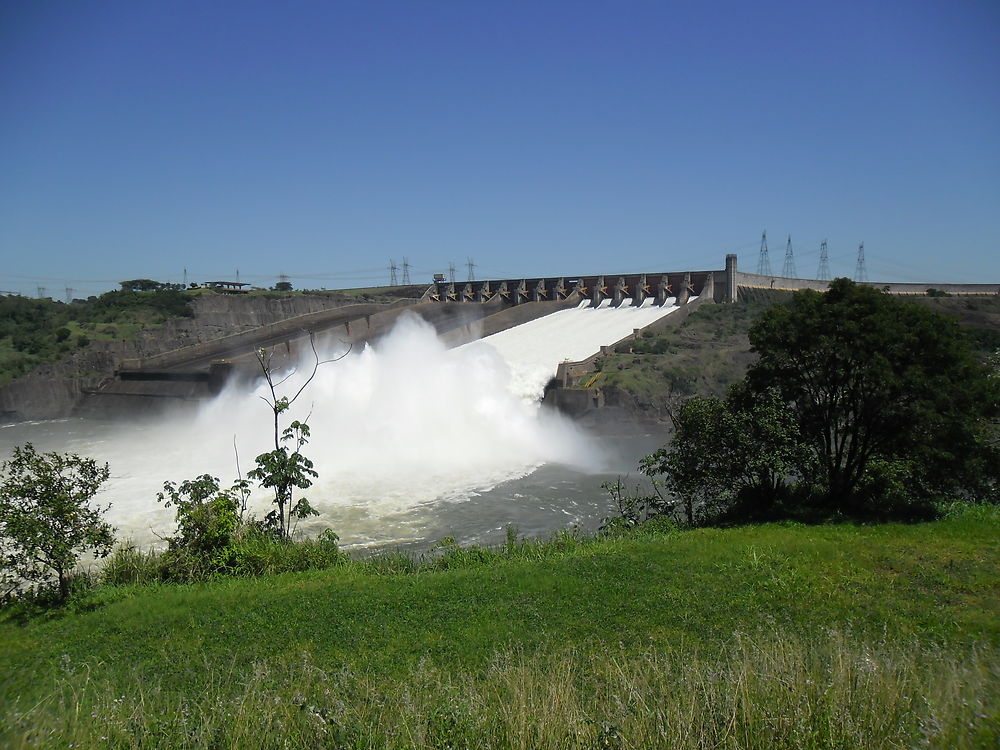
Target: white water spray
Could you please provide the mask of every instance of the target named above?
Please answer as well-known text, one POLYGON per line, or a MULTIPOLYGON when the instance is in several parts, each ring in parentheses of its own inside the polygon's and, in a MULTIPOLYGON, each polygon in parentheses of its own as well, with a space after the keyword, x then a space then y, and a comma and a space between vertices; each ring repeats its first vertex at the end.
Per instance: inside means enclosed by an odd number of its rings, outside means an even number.
MULTIPOLYGON (((313 460, 320 477, 305 494, 321 515, 299 529, 308 534, 332 527, 348 546, 423 540, 444 506, 463 502, 503 482, 526 476, 545 463, 563 464, 583 472, 604 470, 602 454, 571 423, 537 406, 538 396, 562 359, 580 359, 676 308, 582 308, 558 312, 457 349, 445 350, 431 326, 415 316, 404 316, 388 338, 322 367, 285 419, 308 420, 313 439, 302 451, 313 460)), ((233 385, 193 416, 173 416, 144 423, 106 423, 102 428, 78 419, 49 424, 36 436, 29 425, 0 430, 0 444, 34 440, 40 450, 68 450, 110 462, 113 478, 99 500, 113 503, 109 517, 121 536, 144 546, 173 532, 173 512, 156 503, 155 496, 165 480, 181 481, 207 472, 227 483, 236 477, 235 436, 243 476, 253 465, 253 456, 273 448, 272 414, 256 392, 233 385)), ((283 394, 294 394, 312 365, 306 361, 279 390, 283 394)), ((258 491, 253 498, 255 512, 260 516, 271 508, 268 494, 258 491)), ((320 352, 324 360, 336 352, 320 352)))

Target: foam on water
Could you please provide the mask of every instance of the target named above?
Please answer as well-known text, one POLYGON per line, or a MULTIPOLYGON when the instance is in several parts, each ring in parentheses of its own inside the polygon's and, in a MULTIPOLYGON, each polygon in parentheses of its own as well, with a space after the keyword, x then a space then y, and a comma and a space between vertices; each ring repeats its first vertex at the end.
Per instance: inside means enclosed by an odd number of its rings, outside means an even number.
MULTIPOLYGON (((563 359, 581 359, 677 308, 649 306, 593 309, 585 306, 552 314, 463 347, 446 351, 431 326, 415 316, 404 316, 388 338, 322 367, 283 421, 308 420, 313 438, 303 452, 314 460, 320 478, 305 494, 322 514, 300 529, 309 534, 331 526, 347 545, 418 540, 442 504, 460 503, 550 462, 598 472, 604 467, 601 453, 570 422, 537 406, 544 386, 563 359)), ((173 531, 173 513, 154 502, 164 480, 181 481, 207 472, 227 482, 236 476, 235 440, 244 476, 255 456, 273 447, 271 414, 260 398, 266 391, 233 386, 192 416, 100 426, 76 420, 4 430, 0 442, 9 445, 33 438, 40 450, 71 450, 110 463, 113 476, 100 501, 113 503, 109 517, 123 536, 145 545, 173 531)), ((310 368, 304 365, 280 387, 280 393, 293 394, 310 368)), ((253 497, 255 512, 265 513, 270 503, 265 492, 253 497)), ((320 352, 323 359, 337 352, 320 352)))

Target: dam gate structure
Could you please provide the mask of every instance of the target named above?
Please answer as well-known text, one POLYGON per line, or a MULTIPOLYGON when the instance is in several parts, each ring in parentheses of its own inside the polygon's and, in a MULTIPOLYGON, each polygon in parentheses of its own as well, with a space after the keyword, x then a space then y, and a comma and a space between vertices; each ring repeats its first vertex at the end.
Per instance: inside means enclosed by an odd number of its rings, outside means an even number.
POLYGON ((596 307, 609 300, 611 306, 617 307, 629 300, 629 305, 640 306, 649 302, 658 306, 664 305, 668 299, 675 299, 677 304, 685 304, 690 297, 706 295, 714 296, 719 271, 683 271, 668 273, 548 277, 458 282, 436 279, 425 295, 426 300, 442 303, 479 303, 498 302, 509 306, 527 303, 589 301, 592 307, 596 307))

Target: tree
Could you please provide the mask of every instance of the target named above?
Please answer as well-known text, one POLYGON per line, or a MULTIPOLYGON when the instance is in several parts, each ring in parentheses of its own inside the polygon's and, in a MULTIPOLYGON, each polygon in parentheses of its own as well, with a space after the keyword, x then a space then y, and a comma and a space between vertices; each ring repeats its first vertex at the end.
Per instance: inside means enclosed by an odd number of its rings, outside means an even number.
POLYGON ((689 523, 716 518, 764 518, 787 513, 790 501, 825 515, 909 515, 936 499, 951 496, 986 499, 997 494, 1000 477, 1000 377, 976 357, 956 322, 880 290, 837 278, 825 294, 809 290, 796 293, 789 304, 771 307, 749 330, 750 341, 759 358, 724 401, 694 397, 685 402, 675 417, 676 434, 670 445, 643 459, 641 469, 652 476, 663 475, 662 485, 680 502, 689 523))
POLYGON ((306 421, 294 420, 283 431, 280 425, 282 416, 302 394, 315 376, 320 365, 346 356, 347 352, 333 360, 320 361, 313 336, 310 332, 309 340, 313 356, 312 370, 292 397, 278 396, 278 388, 294 374, 294 369, 276 382, 276 372, 272 364, 273 350, 260 349, 255 353, 270 395, 261 397, 272 411, 274 450, 256 456, 256 468, 248 472, 248 476, 274 492, 275 509, 265 517, 265 523, 280 535, 287 538, 291 535, 293 519, 299 520, 318 513, 304 497, 294 498, 294 489, 307 489, 318 475, 311 460, 300 453, 310 436, 310 430, 306 421), (286 443, 294 444, 291 451, 286 443))
POLYGON ((109 476, 109 466, 74 454, 38 453, 30 442, 14 448, 10 459, 0 464, 0 560, 8 594, 21 585, 43 582, 56 576, 60 601, 65 601, 69 593, 69 576, 83 552, 90 551, 99 557, 107 556, 114 542, 114 529, 102 519, 109 506, 92 507, 89 502, 109 476))
POLYGON ((813 481, 830 509, 855 510, 894 485, 904 486, 911 497, 927 499, 937 494, 974 489, 993 419, 1000 413, 1000 389, 972 351, 956 322, 876 289, 837 278, 825 294, 807 290, 796 294, 789 305, 770 308, 750 330, 750 342, 760 357, 747 373, 747 387, 752 394, 774 387, 795 416, 801 436, 814 460, 813 481))
POLYGON ((729 516, 741 519, 766 518, 777 501, 787 493, 789 481, 808 460, 802 447, 794 418, 781 401, 777 390, 771 389, 758 396, 737 385, 731 389, 726 399, 695 397, 686 400, 673 417, 675 437, 669 445, 642 459, 639 469, 678 501, 684 522, 691 526, 706 520, 721 520, 729 516))

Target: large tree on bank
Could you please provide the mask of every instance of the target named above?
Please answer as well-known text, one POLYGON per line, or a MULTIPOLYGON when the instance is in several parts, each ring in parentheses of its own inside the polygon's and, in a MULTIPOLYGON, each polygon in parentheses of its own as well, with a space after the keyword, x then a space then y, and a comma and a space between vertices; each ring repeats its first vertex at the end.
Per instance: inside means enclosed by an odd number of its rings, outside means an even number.
POLYGON ((790 304, 772 307, 750 330, 750 341, 759 358, 746 375, 746 388, 753 394, 775 389, 795 416, 800 438, 812 457, 796 479, 807 484, 832 509, 853 511, 894 493, 918 499, 955 491, 977 492, 997 478, 997 451, 992 441, 1000 406, 1000 383, 974 355, 956 322, 872 287, 860 286, 847 279, 836 279, 825 293, 806 290, 795 294, 790 304))
POLYGON ((667 490, 678 506, 679 515, 691 525, 707 521, 769 519, 791 514, 908 516, 927 501, 942 497, 997 498, 1000 481, 1000 372, 979 362, 956 322, 877 289, 838 278, 827 292, 801 291, 788 304, 771 307, 750 329, 749 338, 759 358, 724 400, 698 397, 687 400, 674 416, 676 432, 671 443, 643 460, 640 469, 667 490))

